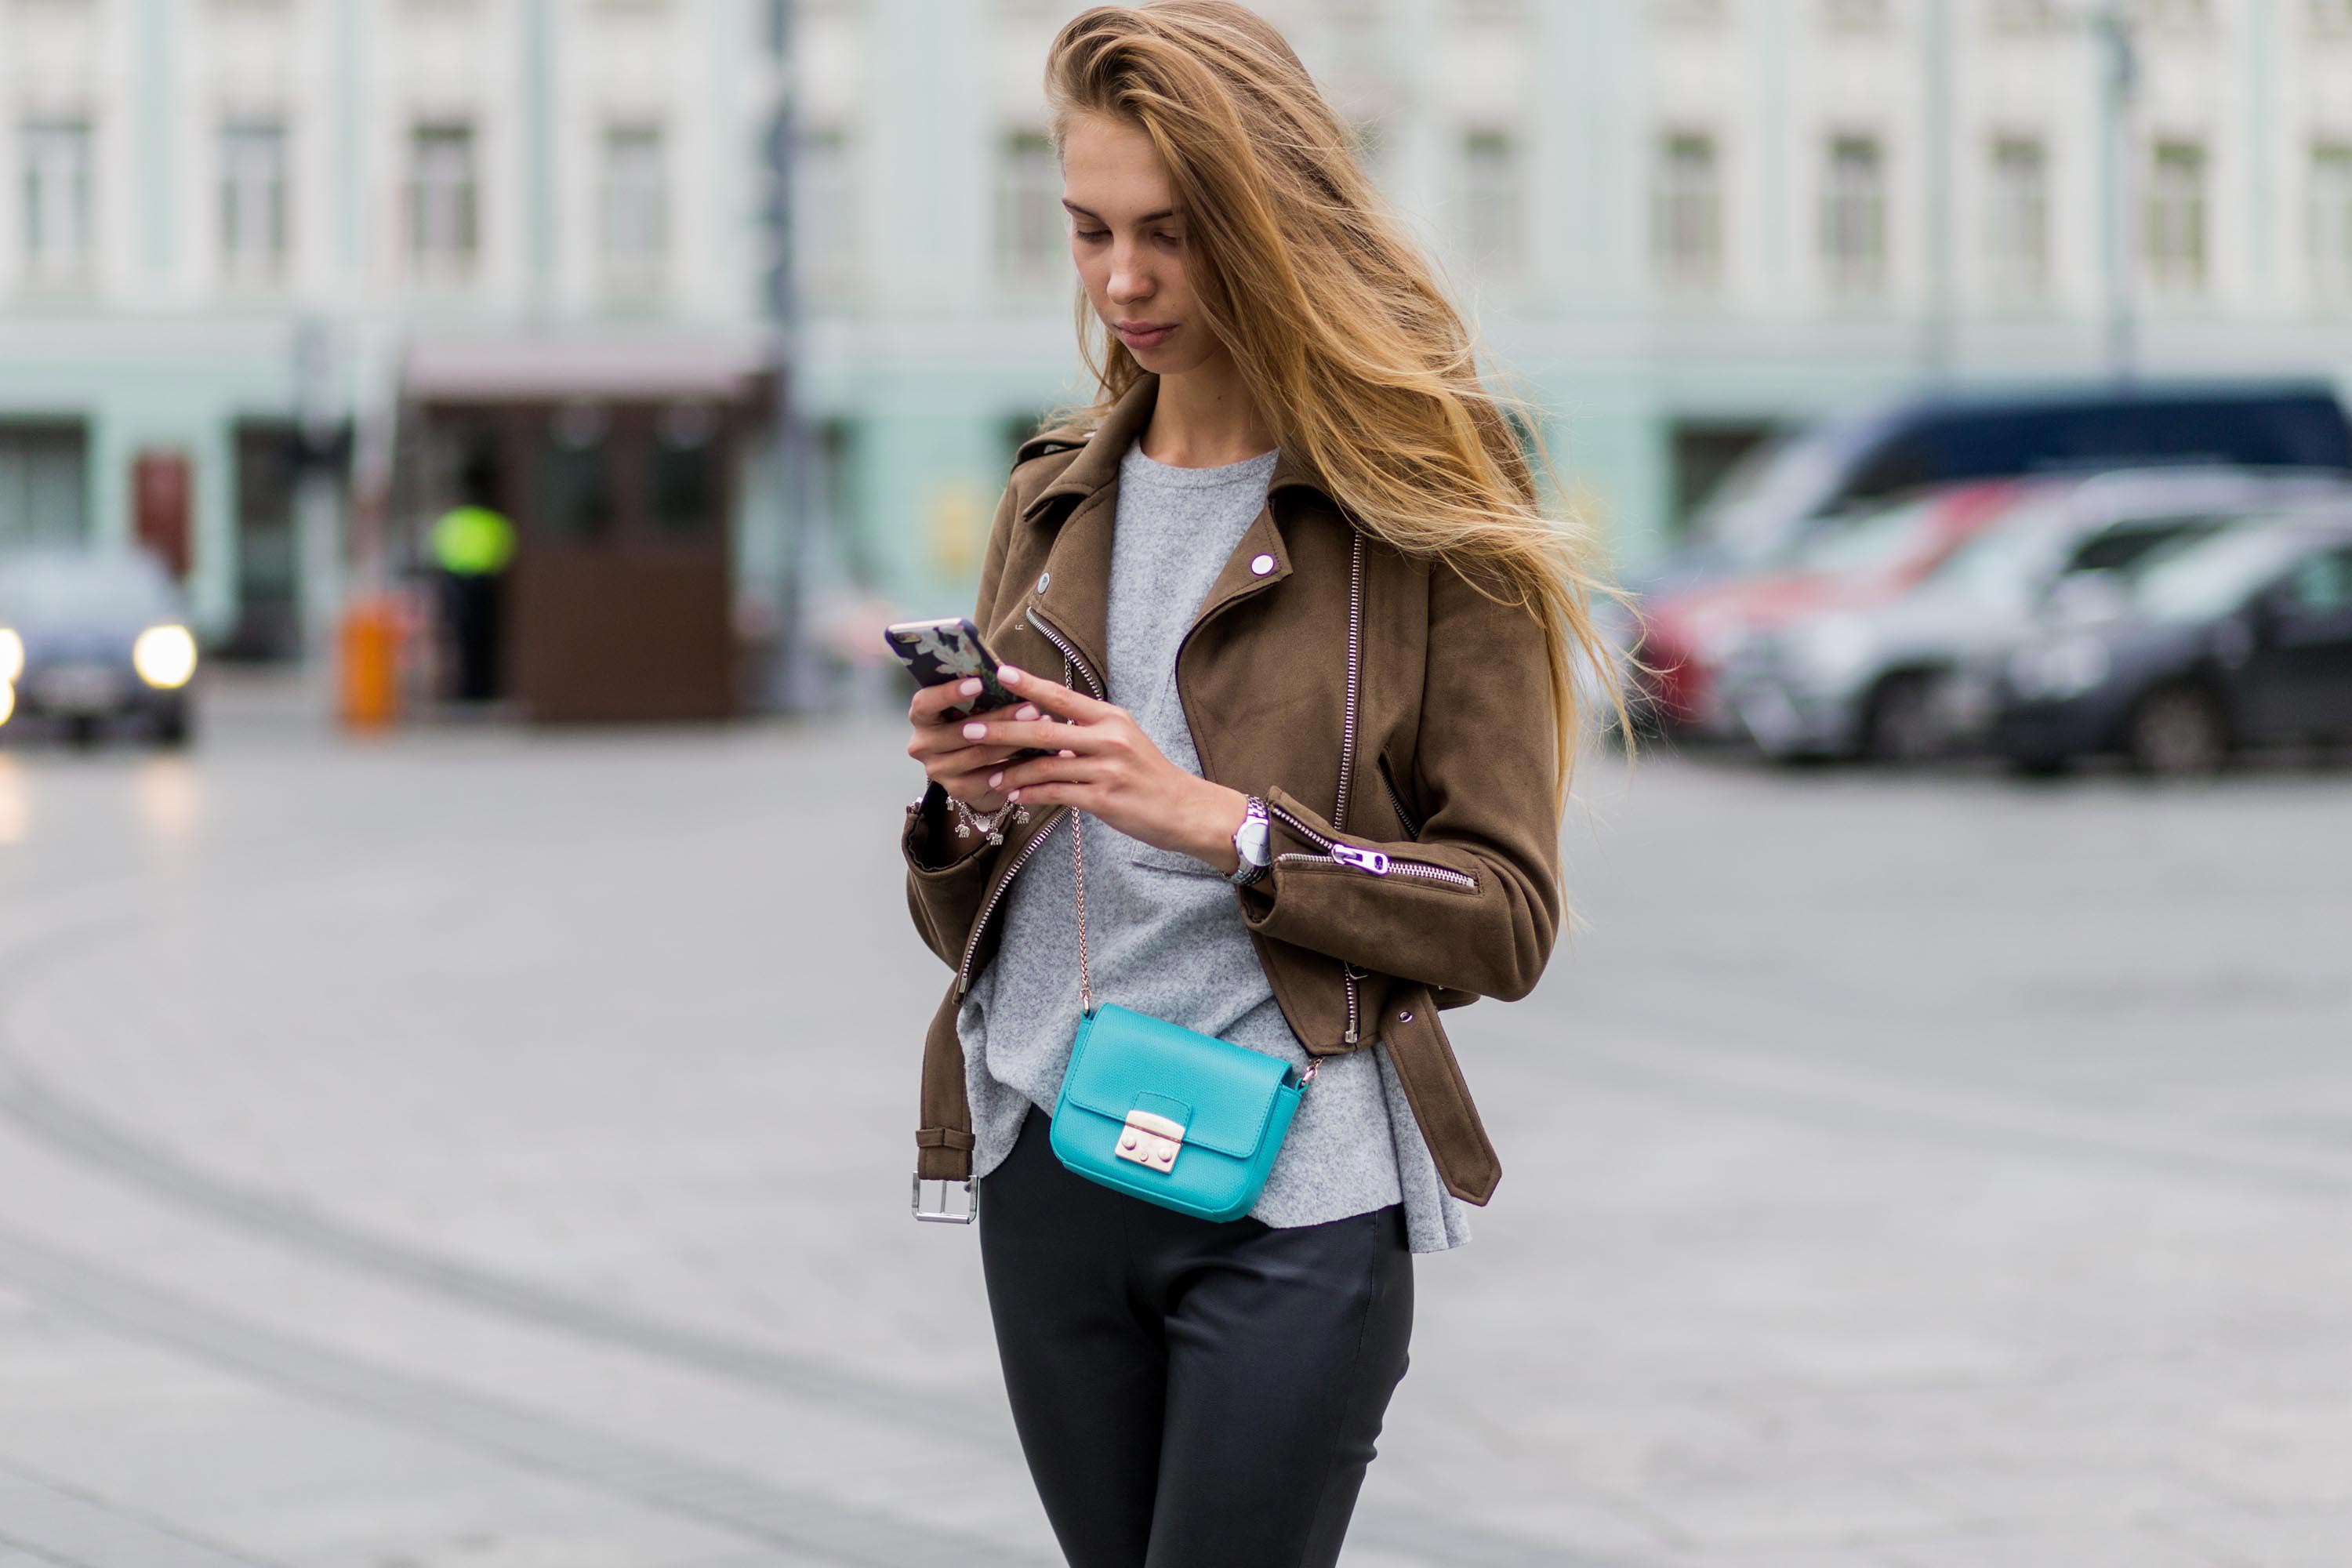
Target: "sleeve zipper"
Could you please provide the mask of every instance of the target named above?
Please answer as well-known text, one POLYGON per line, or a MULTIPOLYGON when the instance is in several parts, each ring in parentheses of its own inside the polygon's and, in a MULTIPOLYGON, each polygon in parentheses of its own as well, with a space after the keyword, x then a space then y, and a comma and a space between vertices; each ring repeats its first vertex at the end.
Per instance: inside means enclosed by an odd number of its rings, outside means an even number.
POLYGON ((1478 885, 1475 876, 1430 862, 1399 858, 1381 851, 1343 843, 1316 830, 1297 816, 1280 805, 1270 805, 1270 815, 1317 847, 1318 853, 1286 852, 1276 857, 1280 862, 1335 864, 1360 870, 1376 877, 1396 876, 1439 882, 1475 892, 1478 885))

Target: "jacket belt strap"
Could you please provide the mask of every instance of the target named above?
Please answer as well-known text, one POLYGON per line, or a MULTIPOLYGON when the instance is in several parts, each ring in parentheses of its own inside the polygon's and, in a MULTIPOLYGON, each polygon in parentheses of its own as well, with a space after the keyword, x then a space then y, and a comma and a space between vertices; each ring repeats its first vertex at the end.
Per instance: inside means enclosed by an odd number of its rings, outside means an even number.
POLYGON ((1382 1038, 1444 1186, 1457 1198, 1478 1206, 1489 1202, 1502 1173, 1499 1159, 1485 1131, 1454 1055, 1435 1023, 1435 1007, 1426 987, 1404 992, 1412 1005, 1398 1009, 1386 1019, 1382 1038))

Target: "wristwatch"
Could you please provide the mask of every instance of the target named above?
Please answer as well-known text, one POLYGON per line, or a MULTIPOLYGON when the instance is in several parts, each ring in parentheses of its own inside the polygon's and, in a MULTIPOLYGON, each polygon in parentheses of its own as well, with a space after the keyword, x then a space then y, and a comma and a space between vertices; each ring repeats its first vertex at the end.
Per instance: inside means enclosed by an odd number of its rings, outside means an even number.
POLYGON ((1266 876, 1271 864, 1270 828, 1267 806, 1260 797, 1246 796, 1244 820, 1232 837, 1239 866, 1227 879, 1236 886, 1247 886, 1256 883, 1266 876))

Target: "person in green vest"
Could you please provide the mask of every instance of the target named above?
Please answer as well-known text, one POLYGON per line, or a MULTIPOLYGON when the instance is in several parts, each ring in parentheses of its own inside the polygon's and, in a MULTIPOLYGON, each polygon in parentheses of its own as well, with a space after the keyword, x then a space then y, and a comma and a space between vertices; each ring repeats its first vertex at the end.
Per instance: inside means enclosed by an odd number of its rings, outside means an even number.
POLYGON ((457 658, 453 695, 460 701, 491 701, 504 693, 503 645, 504 578, 517 548, 516 531, 510 521, 493 508, 470 500, 450 510, 436 521, 430 533, 429 551, 443 578, 445 613, 457 658))

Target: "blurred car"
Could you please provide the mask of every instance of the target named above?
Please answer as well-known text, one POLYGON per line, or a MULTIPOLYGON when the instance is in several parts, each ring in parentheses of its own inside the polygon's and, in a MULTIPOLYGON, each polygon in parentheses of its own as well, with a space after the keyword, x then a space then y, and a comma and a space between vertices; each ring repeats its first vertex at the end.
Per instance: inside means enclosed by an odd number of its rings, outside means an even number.
POLYGON ((2352 470, 2352 426, 2330 383, 2286 382, 2095 384, 2024 389, 1949 392, 1897 398, 1814 423, 1759 447, 1727 474, 1690 521, 1690 544, 1643 586, 1660 593, 1760 568, 1835 518, 1923 489, 1979 480, 2168 464, 2352 470))
POLYGON ((184 605, 167 575, 151 556, 133 551, 46 547, 0 553, 0 727, 12 731, 30 721, 51 721, 77 743, 88 743, 116 721, 131 721, 164 746, 186 744, 194 731, 193 683, 200 658, 184 605))
POLYGON ((2142 771, 2167 775, 2210 771, 2240 749, 2289 742, 2352 742, 2352 508, 2256 521, 2150 555, 2130 577, 2128 595, 2111 617, 2054 619, 2008 655, 1991 677, 1999 711, 1993 733, 1997 749, 2025 771, 2054 771, 2084 755, 2119 752, 2142 771))
POLYGON ((1731 736, 1742 731, 1738 716, 1723 702, 1717 678, 1750 641, 1807 618, 1865 610, 1902 595, 2013 504, 2021 489, 2016 481, 1996 481, 1933 491, 1843 519, 1812 537, 1778 570, 1708 584, 1656 598, 1644 608, 1638 655, 1648 670, 1643 700, 1649 717, 1662 728, 1731 736))
POLYGON ((1811 615, 1743 641, 1723 672, 1725 703, 1762 752, 1771 756, 1866 757, 1891 762, 1915 761, 1943 753, 1979 731, 1990 717, 1990 691, 1965 672, 1987 656, 2012 647, 2052 601, 2094 606, 2113 585, 2102 580, 2175 539, 2218 531, 2237 520, 2287 506, 2339 503, 2352 498, 2352 475, 2285 471, 2158 468, 2029 483, 2004 514, 1968 542, 1908 593, 1879 605, 1811 615))

